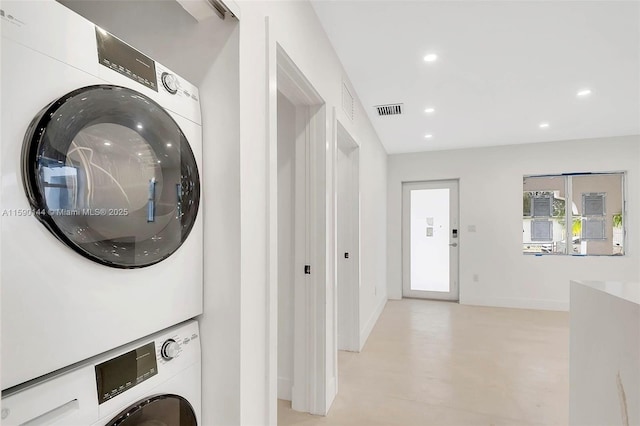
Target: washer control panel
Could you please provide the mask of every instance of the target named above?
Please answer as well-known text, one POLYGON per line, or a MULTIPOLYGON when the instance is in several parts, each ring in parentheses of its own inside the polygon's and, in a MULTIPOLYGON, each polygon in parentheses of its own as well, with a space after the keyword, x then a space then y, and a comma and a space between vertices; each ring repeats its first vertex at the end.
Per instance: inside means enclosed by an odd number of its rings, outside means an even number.
POLYGON ((174 339, 169 339, 163 343, 160 353, 162 358, 167 361, 171 360, 177 356, 179 351, 179 345, 174 339))
POLYGON ((158 368, 156 356, 156 348, 154 341, 129 351, 117 357, 95 365, 96 381, 99 405, 113 398, 158 374, 158 368))
POLYGON ((163 86, 168 92, 172 94, 176 94, 179 88, 179 84, 177 79, 175 75, 164 71, 161 75, 161 81, 163 86))
POLYGON ((193 351, 194 349, 198 349, 196 341, 199 337, 197 330, 183 330, 165 336, 165 340, 157 341, 156 345, 157 359, 159 364, 164 365, 174 362, 179 359, 189 351, 193 351), (192 348, 190 347, 196 345, 196 348, 192 348))
POLYGON ((175 327, 158 334, 150 340, 134 343, 118 355, 98 363, 94 364, 98 401, 102 404, 150 379, 156 380, 156 376, 161 376, 160 380, 166 380, 166 377, 174 374, 200 359, 199 334, 197 323, 194 321, 185 325, 175 327))

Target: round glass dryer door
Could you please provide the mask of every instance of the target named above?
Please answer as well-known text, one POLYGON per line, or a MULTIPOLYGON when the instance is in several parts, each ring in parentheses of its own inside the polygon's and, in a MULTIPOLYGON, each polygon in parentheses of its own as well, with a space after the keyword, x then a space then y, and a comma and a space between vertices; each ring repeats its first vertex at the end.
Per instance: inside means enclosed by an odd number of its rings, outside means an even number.
POLYGON ((122 412, 106 426, 197 426, 197 420, 193 409, 190 403, 183 398, 177 395, 160 395, 144 400, 122 412))
POLYGON ((34 214, 57 238, 82 255, 98 263, 117 268, 136 268, 152 265, 165 259, 178 249, 188 236, 194 224, 199 207, 200 187, 197 165, 187 139, 175 121, 160 105, 142 94, 127 88, 109 85, 96 85, 75 90, 44 108, 32 122, 24 140, 22 170, 24 186, 34 214))

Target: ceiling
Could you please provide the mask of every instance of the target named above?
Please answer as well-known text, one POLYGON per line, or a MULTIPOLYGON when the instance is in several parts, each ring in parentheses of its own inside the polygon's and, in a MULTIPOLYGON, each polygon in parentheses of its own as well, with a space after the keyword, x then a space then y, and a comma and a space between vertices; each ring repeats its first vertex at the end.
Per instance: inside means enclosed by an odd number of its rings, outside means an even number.
POLYGON ((391 1, 317 1, 312 3, 367 113, 388 153, 412 152, 640 134, 640 1, 391 1), (379 117, 373 105, 404 103, 403 115, 379 117), (425 62, 423 58, 432 53, 439 55, 435 62, 425 62), (576 96, 584 88, 592 90, 589 96, 576 96), (427 114, 425 108, 434 108, 435 112, 427 114))

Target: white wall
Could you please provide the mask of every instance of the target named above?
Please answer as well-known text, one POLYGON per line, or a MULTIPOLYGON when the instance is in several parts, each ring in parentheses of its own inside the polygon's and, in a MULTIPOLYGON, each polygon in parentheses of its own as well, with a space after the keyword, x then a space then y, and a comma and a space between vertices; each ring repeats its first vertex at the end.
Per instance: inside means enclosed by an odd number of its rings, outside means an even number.
POLYGON ((203 394, 203 424, 236 425, 240 420, 240 285, 240 161, 239 136, 238 55, 239 33, 237 25, 230 21, 226 24, 231 32, 227 41, 203 79, 200 88, 203 123, 203 162, 204 264, 204 313, 199 319, 201 329, 203 394))
POLYGON ((204 219, 204 314, 199 318, 202 340, 202 404, 203 424, 236 425, 240 423, 240 213, 240 178, 238 66, 239 33, 237 21, 229 19, 224 21, 214 17, 199 23, 176 2, 163 0, 123 1, 97 0, 93 1, 63 0, 64 4, 169 68, 199 87, 202 111, 203 133, 202 212, 204 219))
POLYGON ((294 304, 294 273, 293 266, 295 262, 294 251, 295 247, 294 238, 295 217, 294 208, 295 182, 295 173, 296 111, 294 106, 285 96, 278 92, 278 282, 278 398, 291 401, 291 388, 293 381, 294 304))
MULTIPOLYGON (((377 135, 369 124, 354 131, 348 131, 360 145, 359 159, 360 163, 360 239, 361 274, 360 279, 360 346, 363 347, 379 316, 387 300, 387 285, 386 281, 387 271, 387 235, 385 231, 387 216, 386 206, 387 192, 387 156, 381 145, 377 146, 369 141, 378 141, 377 135)), ((366 120, 366 113, 359 104, 355 116, 366 120)))
POLYGON ((567 310, 569 302, 569 280, 574 279, 637 281, 640 273, 640 136, 582 140, 511 146, 393 155, 389 156, 388 171, 388 297, 396 299, 401 297, 402 262, 401 243, 401 182, 460 178, 460 301, 465 304, 567 310), (621 257, 526 256, 522 254, 522 175, 576 172, 618 171, 627 170, 627 256, 621 257), (469 225, 476 225, 477 232, 468 232, 469 225), (473 274, 478 274, 479 282, 473 282, 473 274))
POLYGON ((267 62, 267 47, 274 51, 275 43, 279 43, 317 91, 327 105, 327 135, 333 135, 332 110, 336 108, 337 117, 361 147, 361 170, 362 262, 361 313, 364 323, 373 325, 377 314, 386 299, 386 154, 360 104, 356 105, 356 121, 351 121, 342 110, 341 88, 344 71, 310 4, 306 2, 260 2, 239 2, 241 13, 240 44, 241 194, 241 241, 242 261, 241 274, 242 322, 241 326, 242 424, 260 425, 276 423, 276 404, 267 394, 275 391, 274 384, 268 382, 268 372, 275 367, 272 355, 265 357, 271 350, 265 327, 265 317, 269 314, 269 322, 275 324, 278 315, 269 308, 267 277, 278 259, 267 257, 267 217, 261 213, 267 211, 278 200, 266 199, 265 183, 270 177, 268 168, 269 152, 267 130, 277 124, 268 122, 267 105, 275 104, 276 93, 267 91, 266 75, 275 78, 275 64, 267 62), (269 37, 267 41, 266 17, 269 18, 269 37))
POLYGON ((640 424, 640 282, 571 282, 571 296, 569 378, 569 425, 576 426, 619 425, 624 426, 640 424))

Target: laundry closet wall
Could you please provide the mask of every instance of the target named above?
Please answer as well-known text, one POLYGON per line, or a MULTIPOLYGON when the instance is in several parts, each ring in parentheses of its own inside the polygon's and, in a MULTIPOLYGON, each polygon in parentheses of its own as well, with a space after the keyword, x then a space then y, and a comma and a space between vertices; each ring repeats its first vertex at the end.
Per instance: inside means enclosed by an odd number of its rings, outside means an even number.
POLYGON ((203 130, 202 209, 204 216, 204 314, 199 318, 202 340, 202 413, 204 425, 240 425, 240 187, 238 44, 239 37, 238 22, 233 19, 220 20, 216 15, 199 23, 176 2, 162 0, 130 1, 76 0, 62 0, 60 2, 169 68, 199 87, 201 101, 203 130))

